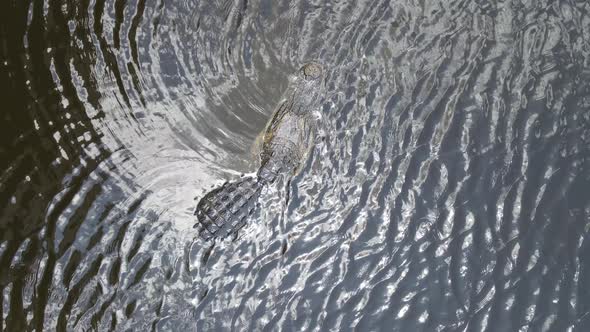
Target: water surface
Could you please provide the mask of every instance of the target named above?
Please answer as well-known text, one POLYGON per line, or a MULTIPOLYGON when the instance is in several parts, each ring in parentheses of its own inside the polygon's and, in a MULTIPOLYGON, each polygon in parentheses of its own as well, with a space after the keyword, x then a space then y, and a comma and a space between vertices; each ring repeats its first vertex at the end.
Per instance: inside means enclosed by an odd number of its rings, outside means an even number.
POLYGON ((145 330, 168 331, 236 330, 539 331, 586 331, 590 329, 590 5, 588 1, 273 1, 265 0, 203 1, 124 0, 42 1, 4 1, 0 8, 0 71, 2 98, 0 143, 0 331, 45 330, 145 330), (316 145, 287 189, 263 191, 258 210, 236 240, 212 244, 196 237, 194 210, 198 199, 212 186, 257 169, 250 149, 287 87, 289 75, 310 59, 327 67, 326 91, 320 112, 316 145))

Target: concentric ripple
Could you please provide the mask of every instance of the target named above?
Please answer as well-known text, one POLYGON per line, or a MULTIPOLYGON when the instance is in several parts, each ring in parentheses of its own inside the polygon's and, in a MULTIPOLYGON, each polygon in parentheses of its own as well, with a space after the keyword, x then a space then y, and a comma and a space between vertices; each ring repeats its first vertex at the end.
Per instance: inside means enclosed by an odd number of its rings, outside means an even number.
POLYGON ((0 6, 0 73, 2 97, 0 151, 0 331, 154 330, 159 331, 249 330, 322 331, 589 331, 590 323, 590 3, 586 1, 416 1, 122 0, 42 1, 4 1, 0 6), (198 199, 211 187, 257 169, 252 145, 280 99, 293 72, 310 59, 327 67, 327 91, 319 113, 316 145, 300 171, 283 190, 262 190, 258 209, 236 240, 213 243, 196 237, 193 212, 198 199))

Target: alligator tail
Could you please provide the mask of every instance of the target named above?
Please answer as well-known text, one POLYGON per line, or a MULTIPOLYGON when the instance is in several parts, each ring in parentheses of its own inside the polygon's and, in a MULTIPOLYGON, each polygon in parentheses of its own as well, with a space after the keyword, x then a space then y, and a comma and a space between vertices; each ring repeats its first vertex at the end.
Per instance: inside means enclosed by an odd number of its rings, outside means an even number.
POLYGON ((199 222, 196 226, 200 224, 200 234, 204 239, 220 238, 224 238, 234 234, 246 224, 247 219, 254 211, 260 193, 265 184, 265 181, 259 181, 258 177, 245 177, 235 182, 228 182, 206 194, 198 203, 195 213, 199 222))

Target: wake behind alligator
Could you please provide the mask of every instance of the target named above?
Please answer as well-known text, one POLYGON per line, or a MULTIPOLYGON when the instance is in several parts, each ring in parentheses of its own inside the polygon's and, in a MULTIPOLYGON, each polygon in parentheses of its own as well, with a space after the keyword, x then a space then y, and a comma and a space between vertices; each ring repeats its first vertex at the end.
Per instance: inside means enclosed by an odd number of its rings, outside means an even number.
POLYGON ((223 238, 237 234, 237 231, 246 225, 248 218, 255 210, 261 192, 264 187, 274 183, 281 176, 291 176, 296 173, 301 163, 305 158, 312 145, 315 128, 312 113, 318 106, 323 75, 323 68, 318 63, 309 63, 301 67, 291 85, 285 94, 286 98, 282 101, 269 122, 262 135, 262 146, 260 156, 260 167, 255 176, 244 177, 235 182, 228 182, 206 194, 199 202, 195 212, 199 222, 194 226, 199 227, 201 236, 206 239, 223 238))

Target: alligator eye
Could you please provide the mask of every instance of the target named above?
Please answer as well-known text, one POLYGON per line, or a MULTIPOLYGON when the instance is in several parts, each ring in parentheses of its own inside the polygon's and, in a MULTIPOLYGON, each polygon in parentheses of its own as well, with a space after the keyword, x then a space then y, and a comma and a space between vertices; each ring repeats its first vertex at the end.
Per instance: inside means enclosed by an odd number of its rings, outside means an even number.
POLYGON ((302 68, 302 71, 305 79, 308 80, 313 80, 318 79, 321 75, 322 71, 322 67, 319 64, 315 63, 307 63, 309 64, 305 64, 302 68))

